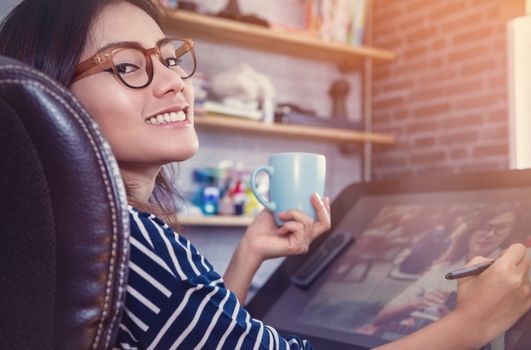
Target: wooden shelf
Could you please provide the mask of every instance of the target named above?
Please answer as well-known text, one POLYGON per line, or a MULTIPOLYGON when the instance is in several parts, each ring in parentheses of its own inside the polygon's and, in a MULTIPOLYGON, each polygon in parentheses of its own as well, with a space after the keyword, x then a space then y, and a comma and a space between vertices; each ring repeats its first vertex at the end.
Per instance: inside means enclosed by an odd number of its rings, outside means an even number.
POLYGON ((239 226, 244 227, 249 225, 252 221, 254 217, 244 216, 183 216, 179 216, 179 223, 185 226, 239 226))
POLYGON ((161 9, 163 29, 171 34, 246 47, 269 52, 274 52, 314 60, 324 61, 336 64, 343 70, 347 71, 361 67, 365 59, 370 58, 376 63, 388 62, 395 59, 395 54, 390 51, 369 47, 356 47, 325 41, 310 35, 287 32, 217 17, 203 15, 187 11, 179 10, 161 9))
POLYGON ((210 113, 204 116, 196 116, 194 122, 195 125, 198 130, 219 130, 227 132, 245 132, 255 134, 274 136, 312 139, 314 140, 331 141, 341 143, 368 142, 379 144, 393 144, 396 138, 392 135, 375 133, 368 133, 361 131, 300 125, 276 124, 267 124, 257 121, 247 120, 235 117, 229 117, 210 113))

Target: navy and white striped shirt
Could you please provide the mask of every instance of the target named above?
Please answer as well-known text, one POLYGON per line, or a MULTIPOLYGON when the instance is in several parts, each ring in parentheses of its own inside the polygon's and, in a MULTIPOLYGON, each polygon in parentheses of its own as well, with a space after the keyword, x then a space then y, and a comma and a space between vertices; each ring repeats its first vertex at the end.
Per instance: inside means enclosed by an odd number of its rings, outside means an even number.
POLYGON ((131 231, 130 239, 131 247, 129 277, 124 311, 117 340, 116 347, 124 349, 210 349, 214 350, 259 349, 313 349, 309 342, 303 341, 296 337, 285 339, 280 336, 276 330, 251 317, 247 311, 241 307, 235 294, 225 288, 222 278, 209 263, 187 239, 173 232, 163 221, 152 214, 139 211, 135 208, 129 207, 131 231))

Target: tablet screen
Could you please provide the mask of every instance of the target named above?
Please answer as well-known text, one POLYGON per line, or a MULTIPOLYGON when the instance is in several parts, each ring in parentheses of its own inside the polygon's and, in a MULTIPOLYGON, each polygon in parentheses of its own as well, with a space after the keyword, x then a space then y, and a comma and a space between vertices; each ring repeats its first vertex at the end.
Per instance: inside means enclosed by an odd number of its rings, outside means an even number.
MULTIPOLYGON (((531 211, 530 190, 506 190, 451 193, 442 193, 362 197, 340 224, 338 229, 350 231, 357 241, 344 251, 323 273, 308 291, 291 285, 266 317, 277 321, 281 327, 294 333, 314 334, 323 337, 333 337, 345 342, 371 347, 401 338, 443 317, 456 306, 457 282, 444 279, 447 273, 463 266, 471 258, 478 255, 494 258, 505 248, 513 242, 531 243, 531 211), (288 313, 297 317, 287 318, 288 313), (283 314, 283 321, 278 319, 283 314)), ((524 317, 520 322, 484 348, 513 350, 529 348, 521 345, 523 330, 529 320, 524 317)))

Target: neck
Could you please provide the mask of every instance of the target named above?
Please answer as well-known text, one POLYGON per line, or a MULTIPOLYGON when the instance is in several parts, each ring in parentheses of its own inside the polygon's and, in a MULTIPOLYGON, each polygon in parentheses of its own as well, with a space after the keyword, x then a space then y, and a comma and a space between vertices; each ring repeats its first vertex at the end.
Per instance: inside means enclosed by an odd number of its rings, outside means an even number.
POLYGON ((142 203, 148 203, 154 189, 156 178, 162 168, 159 166, 149 166, 133 164, 127 164, 119 163, 122 177, 126 185, 128 192, 128 196, 142 203))

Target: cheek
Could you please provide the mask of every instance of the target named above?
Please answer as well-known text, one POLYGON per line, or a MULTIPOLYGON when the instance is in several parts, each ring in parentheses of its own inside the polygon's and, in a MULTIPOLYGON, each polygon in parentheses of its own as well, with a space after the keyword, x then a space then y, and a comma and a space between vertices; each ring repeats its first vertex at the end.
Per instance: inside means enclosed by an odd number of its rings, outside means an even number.
POLYGON ((109 84, 107 88, 101 88, 104 84, 98 83, 97 87, 89 82, 85 84, 72 85, 71 89, 73 93, 98 124, 104 134, 108 139, 112 139, 112 134, 118 127, 125 128, 130 124, 137 119, 132 117, 134 114, 139 115, 142 107, 139 99, 132 98, 121 89, 115 88, 113 84, 109 84))

